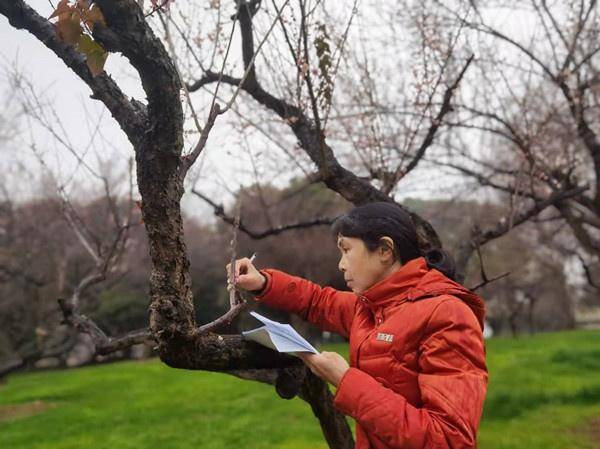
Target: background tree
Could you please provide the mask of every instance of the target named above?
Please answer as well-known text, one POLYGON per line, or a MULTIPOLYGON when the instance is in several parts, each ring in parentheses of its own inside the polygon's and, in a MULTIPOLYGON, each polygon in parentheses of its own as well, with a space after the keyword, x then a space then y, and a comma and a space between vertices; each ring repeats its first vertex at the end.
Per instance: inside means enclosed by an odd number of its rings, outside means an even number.
POLYGON ((477 49, 479 54, 471 73, 482 82, 473 83, 457 105, 458 115, 447 123, 454 129, 445 142, 450 154, 442 163, 489 189, 494 189, 518 211, 530 204, 549 205, 554 213, 546 213, 546 218, 559 215, 569 226, 576 241, 563 256, 580 259, 593 288, 597 273, 599 252, 600 144, 598 136, 598 70, 600 43, 597 31, 600 18, 597 1, 561 2, 536 1, 526 2, 431 2, 430 10, 451 27, 464 30, 465 44, 477 49), (506 13, 518 14, 525 25, 521 30, 504 25, 497 19, 506 13))

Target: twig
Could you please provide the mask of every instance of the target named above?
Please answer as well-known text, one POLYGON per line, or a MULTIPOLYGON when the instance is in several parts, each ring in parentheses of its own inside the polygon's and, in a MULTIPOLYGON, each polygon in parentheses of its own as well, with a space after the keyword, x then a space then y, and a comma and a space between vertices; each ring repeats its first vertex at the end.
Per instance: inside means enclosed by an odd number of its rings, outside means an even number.
MULTIPOLYGON (((220 317, 213 321, 199 327, 198 330, 199 334, 207 333, 215 329, 224 324, 229 323, 243 310, 246 308, 247 304, 246 302, 240 302, 232 307, 229 311, 220 317)), ((237 294, 237 290, 233 289, 231 291, 237 294)))
MULTIPOLYGON (((237 249, 237 236, 239 227, 241 212, 241 197, 238 204, 238 209, 236 215, 233 228, 233 234, 231 242, 231 261, 229 277, 229 283, 232 287, 235 286, 237 279, 236 271, 237 249)), ((235 288, 231 288, 229 292, 230 298, 230 308, 232 309, 240 302, 239 299, 237 290, 235 288)))
POLYGON ((246 301, 241 297, 239 292, 235 285, 237 279, 236 272, 237 248, 237 237, 241 212, 241 198, 240 198, 234 223, 232 239, 230 243, 231 256, 230 261, 230 270, 228 278, 228 284, 230 308, 225 314, 214 320, 197 328, 197 333, 202 334, 207 333, 226 323, 230 323, 247 305, 246 301))
MULTIPOLYGON (((193 105, 187 84, 182 82, 183 90, 195 124, 196 128, 200 134, 199 140, 192 152, 181 157, 182 163, 180 174, 180 180, 182 183, 190 168, 195 162, 205 146, 210 132, 214 125, 216 116, 221 113, 220 105, 215 102, 216 94, 218 90, 218 84, 213 97, 212 102, 207 121, 204 127, 201 127, 197 114, 193 105)), ((173 63, 179 78, 182 80, 182 76, 180 71, 176 53, 167 22, 163 18, 162 14, 159 13, 159 18, 165 31, 165 35, 173 63)), ((228 56, 226 54, 223 67, 228 56)))
POLYGON ((205 147, 210 132, 214 125, 217 115, 219 115, 221 111, 219 103, 213 103, 206 123, 204 127, 201 131, 201 135, 197 144, 193 151, 187 155, 182 156, 182 166, 180 174, 182 182, 191 167, 195 162, 205 147))
POLYGON ((153 15, 154 13, 158 11, 162 11, 162 8, 169 4, 168 3, 172 1, 173 0, 165 0, 160 4, 155 5, 150 12, 145 14, 144 17, 146 18, 153 15))
POLYGON ((474 291, 490 283, 508 276, 511 272, 507 272, 499 276, 489 279, 485 270, 481 250, 481 246, 477 243, 476 250, 477 254, 480 265, 480 271, 482 282, 469 290, 474 291))
POLYGON ((510 272, 507 272, 503 274, 498 276, 491 279, 487 279, 486 281, 479 284, 473 287, 469 288, 469 290, 473 291, 473 292, 482 287, 488 284, 501 279, 510 275, 510 272))
MULTIPOLYGON (((315 219, 303 222, 299 222, 280 226, 259 232, 251 230, 245 226, 241 219, 237 228, 253 239, 257 240, 276 235, 292 230, 309 228, 314 226, 331 225, 336 217, 317 217, 315 219)), ((235 225, 235 218, 226 214, 223 206, 217 204, 205 195, 201 193, 196 189, 192 189, 192 193, 199 197, 212 206, 214 210, 214 214, 230 225, 235 225)))
POLYGON ((452 110, 451 101, 452 97, 468 68, 474 59, 474 55, 470 55, 458 76, 452 85, 448 87, 444 94, 443 103, 437 115, 434 119, 428 131, 424 140, 418 149, 414 157, 403 170, 400 166, 395 176, 396 180, 400 174, 404 176, 415 168, 427 149, 432 143, 436 133, 442 122, 445 115, 452 110))

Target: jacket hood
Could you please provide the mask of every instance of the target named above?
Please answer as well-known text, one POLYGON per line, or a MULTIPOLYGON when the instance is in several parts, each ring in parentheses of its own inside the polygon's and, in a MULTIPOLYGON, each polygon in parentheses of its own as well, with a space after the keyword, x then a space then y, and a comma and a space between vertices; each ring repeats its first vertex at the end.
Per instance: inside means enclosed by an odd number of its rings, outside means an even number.
POLYGON ((360 297, 365 299, 369 306, 385 306, 405 300, 412 301, 422 300, 431 297, 447 294, 457 297, 471 308, 483 331, 485 316, 485 305, 482 298, 462 285, 450 279, 438 270, 429 268, 424 257, 419 257, 408 262, 392 274, 367 289, 360 297))

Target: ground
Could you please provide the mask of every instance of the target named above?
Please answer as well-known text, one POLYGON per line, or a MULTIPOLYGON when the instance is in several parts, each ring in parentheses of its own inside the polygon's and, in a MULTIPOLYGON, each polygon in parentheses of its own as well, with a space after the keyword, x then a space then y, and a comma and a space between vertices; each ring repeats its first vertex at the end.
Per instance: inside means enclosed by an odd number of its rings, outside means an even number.
MULTIPOLYGON (((278 398, 272 387, 215 373, 185 371, 168 368, 156 360, 141 362, 126 362, 62 371, 50 371, 13 375, 0 389, 0 448, 23 449, 138 448, 142 447, 224 449, 239 447, 250 449, 326 449, 319 427, 306 404, 298 399, 287 401, 278 398)), ((593 449, 600 438, 600 331, 571 331, 516 338, 494 338, 487 341, 487 354, 490 373, 490 385, 479 435, 479 449, 578 449, 593 449)), ((346 355, 347 346, 338 345, 327 347, 346 355)))

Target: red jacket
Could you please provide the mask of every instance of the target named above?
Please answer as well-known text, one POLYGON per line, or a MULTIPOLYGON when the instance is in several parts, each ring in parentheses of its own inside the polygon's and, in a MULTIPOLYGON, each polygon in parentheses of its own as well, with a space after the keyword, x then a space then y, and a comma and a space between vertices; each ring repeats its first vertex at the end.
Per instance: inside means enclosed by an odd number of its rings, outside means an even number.
POLYGON ((332 331, 349 338, 350 369, 344 375, 334 396, 334 407, 356 420, 356 449, 476 448, 476 431, 480 421, 488 379, 482 333, 485 308, 481 298, 436 270, 427 267, 423 257, 405 263, 400 269, 371 287, 361 295, 319 286, 307 280, 273 269, 261 270, 267 278, 265 289, 256 299, 262 303, 297 314, 325 331, 332 331))

